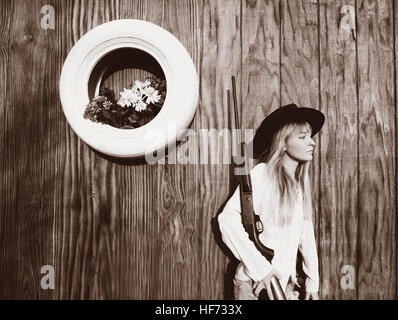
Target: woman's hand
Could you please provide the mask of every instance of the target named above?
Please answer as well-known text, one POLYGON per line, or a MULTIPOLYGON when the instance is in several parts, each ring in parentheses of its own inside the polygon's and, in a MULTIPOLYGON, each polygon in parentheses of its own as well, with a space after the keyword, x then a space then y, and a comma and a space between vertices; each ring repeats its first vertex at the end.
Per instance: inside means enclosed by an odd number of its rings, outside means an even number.
POLYGON ((274 276, 275 277, 280 281, 281 277, 279 273, 273 268, 267 275, 265 278, 255 283, 253 287, 254 287, 254 294, 258 297, 261 291, 261 290, 266 289, 268 296, 270 300, 274 300, 274 299, 271 288, 271 280, 274 276))
POLYGON ((305 300, 319 300, 318 292, 306 292, 305 300))

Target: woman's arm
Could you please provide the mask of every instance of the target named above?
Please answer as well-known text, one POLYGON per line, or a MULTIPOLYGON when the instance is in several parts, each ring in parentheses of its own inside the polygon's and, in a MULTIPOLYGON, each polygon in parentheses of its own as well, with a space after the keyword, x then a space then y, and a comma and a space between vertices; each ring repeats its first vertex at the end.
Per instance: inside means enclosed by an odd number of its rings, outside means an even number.
POLYGON ((248 235, 243 226, 241 217, 240 194, 239 185, 233 195, 228 201, 224 208, 222 213, 219 215, 218 220, 223 240, 238 260, 243 262, 250 277, 255 281, 259 281, 265 278, 271 271, 273 267, 257 249, 252 241, 250 240, 248 235))
POLYGON ((304 221, 304 225, 302 234, 300 240, 299 245, 299 249, 303 257, 303 270, 307 276, 306 283, 306 293, 313 293, 318 292, 319 288, 319 279, 318 262, 318 258, 313 224, 310 218, 304 221))

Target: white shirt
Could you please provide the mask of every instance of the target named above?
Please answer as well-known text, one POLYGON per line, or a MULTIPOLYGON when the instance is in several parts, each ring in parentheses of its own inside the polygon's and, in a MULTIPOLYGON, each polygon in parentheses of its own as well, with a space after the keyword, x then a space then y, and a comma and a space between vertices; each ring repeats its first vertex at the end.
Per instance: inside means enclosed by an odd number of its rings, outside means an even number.
MULTIPOLYGON (((241 262, 238 267, 235 275, 237 279, 260 281, 274 268, 279 272, 282 277, 280 281, 282 288, 286 288, 289 278, 296 283, 296 261, 298 248, 301 252, 303 257, 303 270, 307 276, 306 283, 306 292, 317 292, 319 287, 318 259, 313 225, 311 219, 305 220, 303 216, 303 196, 300 186, 297 190, 300 199, 296 202, 295 210, 291 224, 285 227, 266 225, 260 214, 256 212, 259 216, 263 224, 264 230, 259 237, 261 242, 266 246, 274 250, 274 257, 271 265, 257 249, 254 244, 249 238, 242 224, 241 215, 239 185, 233 195, 228 201, 218 219, 223 240, 236 257, 241 262)), ((254 191, 259 189, 258 185, 261 180, 265 178, 266 163, 259 163, 250 172, 253 193, 252 196, 254 209, 259 201, 259 195, 254 191)))

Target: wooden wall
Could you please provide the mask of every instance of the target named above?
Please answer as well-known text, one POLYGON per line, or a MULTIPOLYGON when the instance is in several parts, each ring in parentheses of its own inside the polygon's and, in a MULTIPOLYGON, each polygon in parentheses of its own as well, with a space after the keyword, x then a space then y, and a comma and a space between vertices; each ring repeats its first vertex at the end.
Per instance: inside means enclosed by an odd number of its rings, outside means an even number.
MULTIPOLYGON (((231 86, 231 74, 237 77, 238 95, 243 104, 243 128, 255 129, 266 114, 280 106, 291 102, 320 109, 326 116, 326 123, 316 139, 317 147, 312 169, 314 219, 320 259, 321 295, 322 299, 395 299, 397 295, 397 248, 396 92, 398 5, 394 0, 123 0, 92 1, 62 0, 14 1, 0 1, 0 298, 21 299, 222 299, 231 297, 231 271, 236 263, 221 243, 213 217, 220 211, 230 192, 231 177, 229 165, 177 164, 147 165, 141 162, 111 158, 94 151, 78 138, 68 125, 60 104, 58 83, 63 63, 69 51, 81 36, 99 24, 116 19, 133 18, 154 22, 174 34, 191 54, 200 78, 200 101, 191 129, 198 133, 202 129, 222 129, 230 126, 226 92, 231 86), (340 32, 340 7, 352 5, 356 12, 356 40, 340 32), (42 30, 40 9, 47 4, 55 7, 55 29, 42 30), (55 289, 43 290, 40 285, 43 265, 53 265, 55 270, 55 289)), ((224 145, 198 146, 198 139, 191 137, 177 147, 195 151, 189 155, 197 163, 202 155, 222 156, 224 145)))

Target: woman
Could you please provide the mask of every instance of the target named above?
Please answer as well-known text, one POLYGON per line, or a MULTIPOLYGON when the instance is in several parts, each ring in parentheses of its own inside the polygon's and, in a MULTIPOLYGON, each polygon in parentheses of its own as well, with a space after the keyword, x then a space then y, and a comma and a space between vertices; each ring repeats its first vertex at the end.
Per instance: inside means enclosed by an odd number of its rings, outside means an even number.
POLYGON ((298 249, 302 252, 303 262, 303 270, 307 277, 305 283, 306 299, 318 299, 319 276, 318 271, 318 262, 312 217, 312 204, 309 174, 309 166, 313 156, 315 144, 312 138, 322 127, 325 119, 323 114, 318 110, 310 108, 299 108, 295 105, 291 104, 278 109, 265 118, 257 130, 252 143, 254 156, 257 160, 256 164, 250 172, 252 187, 253 210, 260 217, 264 230, 260 235, 261 242, 266 246, 274 250, 274 257, 271 263, 266 260, 251 241, 242 224, 240 213, 240 201, 239 186, 235 191, 218 218, 223 240, 234 254, 241 262, 236 271, 234 282, 234 293, 236 299, 257 299, 261 290, 266 289, 270 299, 273 299, 270 283, 272 277, 278 277, 287 299, 297 299, 298 293, 293 290, 295 285, 299 286, 296 276, 296 261, 298 249))

